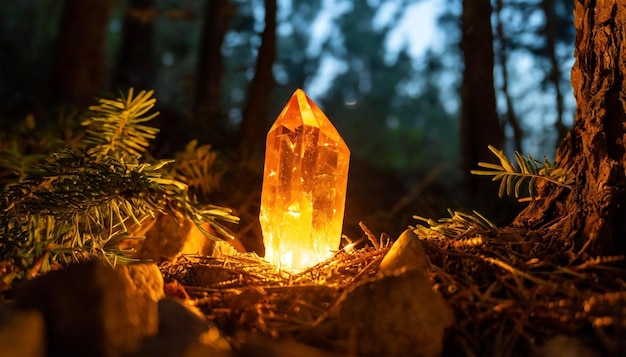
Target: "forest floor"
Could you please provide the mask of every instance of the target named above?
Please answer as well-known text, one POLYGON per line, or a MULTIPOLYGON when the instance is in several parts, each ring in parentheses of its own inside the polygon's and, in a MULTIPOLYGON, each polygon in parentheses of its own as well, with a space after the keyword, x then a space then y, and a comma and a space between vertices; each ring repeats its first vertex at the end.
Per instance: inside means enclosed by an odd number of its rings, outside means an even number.
MULTIPOLYGON (((619 356, 626 348, 626 288, 626 270, 616 267, 624 257, 608 257, 593 259, 575 266, 561 266, 565 253, 557 245, 522 238, 524 232, 505 230, 490 235, 480 231, 457 239, 433 235, 425 236, 424 230, 416 229, 428 261, 425 273, 436 293, 441 295, 453 312, 454 320, 445 333, 443 355, 485 355, 502 356, 551 355, 552 349, 574 351, 578 355, 619 356)), ((259 332, 275 339, 293 341, 329 351, 345 353, 375 354, 354 346, 354 336, 331 327, 333 307, 341 302, 340 297, 357 286, 382 279, 377 269, 390 247, 388 240, 381 242, 370 234, 371 246, 353 250, 343 249, 329 260, 300 273, 277 272, 266 264, 246 256, 188 259, 162 265, 161 269, 172 294, 185 296, 204 312, 228 335, 240 330, 259 332), (212 271, 210 275, 197 273, 207 269, 212 271)), ((393 344, 394 336, 360 335, 361 340, 375 339, 393 344)), ((389 300, 385 303, 367 307, 384 313, 398 301, 389 300)), ((378 289, 389 289, 386 285, 373 285, 372 295, 378 289)), ((420 305, 426 307, 429 303, 415 296, 420 305)), ((348 321, 357 327, 360 321, 348 321)), ((405 316, 410 321, 416 316, 405 316)), ((406 321, 396 321, 401 326, 406 321)))

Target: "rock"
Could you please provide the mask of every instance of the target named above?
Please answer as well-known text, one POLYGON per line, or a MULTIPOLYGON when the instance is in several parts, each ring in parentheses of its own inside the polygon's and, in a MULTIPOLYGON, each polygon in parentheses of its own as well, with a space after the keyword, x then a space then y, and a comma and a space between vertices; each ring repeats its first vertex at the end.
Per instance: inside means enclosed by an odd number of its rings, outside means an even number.
POLYGON ((213 250, 211 256, 218 258, 224 258, 230 256, 236 256, 239 254, 247 252, 241 243, 238 239, 236 239, 232 241, 215 241, 213 246, 213 250))
POLYGON ((217 357, 229 357, 233 355, 229 344, 221 335, 219 330, 200 313, 185 305, 175 300, 166 298, 161 300, 158 305, 160 318, 158 335, 146 340, 141 350, 135 357, 149 357, 153 356, 168 357, 202 357, 206 356, 217 357))
POLYGON ((139 263, 135 264, 130 264, 118 265, 115 269, 120 271, 128 280, 132 287, 139 293, 149 297, 155 302, 164 297, 164 280, 160 270, 155 263, 139 263))
POLYGON ((16 311, 6 306, 0 307, 0 356, 9 357, 45 357, 45 336, 44 319, 41 313, 33 310, 25 311, 16 311))
MULTIPOLYGON (((198 255, 210 255, 212 254, 215 241, 204 234, 190 219, 179 214, 175 217, 171 215, 163 215, 157 217, 155 222, 147 222, 143 228, 132 233, 135 235, 143 235, 143 230, 145 230, 145 239, 138 247, 137 257, 141 259, 146 259, 153 260, 158 262, 164 260, 172 261, 183 254, 198 255)), ((239 252, 246 252, 245 248, 239 239, 234 239, 226 241, 239 252)), ((202 228, 206 231, 217 236, 217 234, 209 223, 203 223, 202 228)))
POLYGON ((412 230, 406 229, 393 244, 382 260, 378 271, 384 275, 391 275, 399 269, 404 268, 407 270, 418 270, 424 273, 426 271, 427 263, 427 258, 423 247, 417 235, 412 230))
POLYGON ((166 260, 173 260, 183 254, 188 254, 211 255, 213 241, 202 233, 191 220, 181 215, 174 216, 170 215, 159 215, 154 224, 145 234, 145 238, 138 251, 137 257, 141 259, 148 259, 157 261, 166 260))
POLYGON ((534 351, 533 356, 538 357, 597 357, 599 354, 587 347, 578 339, 570 336, 562 335, 557 335, 548 340, 540 347, 534 351))
POLYGON ((101 261, 95 260, 71 265, 63 269, 55 271, 26 282, 17 290, 15 303, 17 308, 22 310, 35 309, 43 314, 45 322, 48 354, 56 356, 119 356, 137 352, 143 337, 157 333, 158 325, 157 303, 144 294, 138 292, 121 273, 101 261))
POLYGON ((329 314, 336 322, 336 333, 347 342, 346 353, 362 356, 441 356, 442 346, 445 328, 453 323, 453 312, 442 296, 432 290, 432 285, 422 272, 414 270, 404 272, 401 268, 396 274, 361 284, 344 292, 329 314))

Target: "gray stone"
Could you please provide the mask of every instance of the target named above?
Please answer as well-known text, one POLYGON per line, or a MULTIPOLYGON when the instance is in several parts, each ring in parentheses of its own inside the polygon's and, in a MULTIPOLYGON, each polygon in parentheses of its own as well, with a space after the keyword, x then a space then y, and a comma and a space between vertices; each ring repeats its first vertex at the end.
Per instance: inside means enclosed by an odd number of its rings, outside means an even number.
POLYGON ((372 356, 441 356, 444 330, 453 323, 453 312, 442 296, 432 290, 432 283, 418 270, 405 271, 401 269, 396 271, 396 275, 386 276, 376 280, 366 282, 346 291, 331 310, 330 316, 336 321, 336 334, 346 341, 345 352, 353 355, 372 356))
POLYGON ((22 311, 18 311, 6 306, 0 306, 0 356, 7 357, 45 357, 45 335, 44 320, 42 314, 36 310, 22 311))
POLYGON ((217 327, 210 322, 198 311, 175 300, 166 298, 158 302, 160 320, 158 335, 147 339, 136 357, 149 357, 153 356, 168 357, 231 357, 232 353, 230 346, 221 334, 217 327))
POLYGON ((47 348, 49 355, 62 356, 121 356, 137 351, 144 337, 157 333, 158 326, 157 303, 147 296, 136 291, 122 274, 103 262, 96 260, 68 266, 63 269, 46 274, 23 284, 18 290, 16 296, 16 307, 23 310, 35 309, 43 314, 46 326, 47 348))
POLYGON ((412 230, 406 229, 393 244, 382 260, 378 272, 384 275, 392 275, 396 270, 404 268, 406 270, 418 270, 422 272, 426 272, 427 258, 424 249, 417 235, 412 230))

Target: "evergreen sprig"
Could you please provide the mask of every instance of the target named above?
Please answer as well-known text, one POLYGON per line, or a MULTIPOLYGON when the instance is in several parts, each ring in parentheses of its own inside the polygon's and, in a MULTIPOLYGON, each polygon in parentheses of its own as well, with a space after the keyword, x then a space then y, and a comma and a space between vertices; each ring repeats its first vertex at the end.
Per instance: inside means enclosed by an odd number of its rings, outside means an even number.
POLYGON ((500 161, 500 165, 491 163, 479 162, 477 165, 490 170, 472 170, 471 173, 477 175, 493 176, 492 181, 500 181, 499 192, 499 197, 503 197, 505 194, 509 196, 513 195, 517 198, 521 198, 521 186, 527 181, 527 192, 529 197, 534 200, 538 198, 537 187, 538 180, 542 181, 570 189, 573 181, 568 166, 561 167, 556 163, 551 163, 546 157, 543 161, 539 161, 529 154, 527 158, 518 152, 514 153, 517 168, 503 152, 490 145, 487 147, 500 161))
POLYGON ((67 148, 54 152, 39 165, 31 169, 23 179, 8 186, 0 199, 0 256, 13 262, 22 272, 45 271, 54 263, 64 263, 95 255, 108 259, 113 262, 132 260, 131 252, 121 249, 119 243, 127 239, 141 239, 132 235, 135 227, 148 218, 161 213, 180 214, 192 220, 200 230, 213 239, 232 238, 232 235, 222 222, 239 222, 229 209, 200 203, 190 196, 187 185, 169 174, 164 168, 174 160, 149 162, 141 159, 140 155, 148 145, 149 133, 156 133, 156 129, 135 125, 155 116, 149 115, 139 119, 155 102, 147 96, 153 92, 141 93, 132 101, 132 88, 127 99, 111 100, 100 100, 100 106, 91 107, 92 111, 98 113, 107 112, 107 120, 93 125, 102 125, 103 130, 90 129, 85 149, 80 151, 67 148), (214 236, 202 228, 204 222, 209 222, 220 237, 214 236), (131 143, 123 136, 130 133, 140 144, 131 143), (126 109, 114 111, 112 105, 126 109))
POLYGON ((0 192, 3 192, 11 184, 22 180, 27 177, 28 173, 34 163, 45 158, 45 156, 37 154, 27 155, 22 154, 17 147, 13 146, 13 147, 0 148, 0 192))
POLYGON ((137 96, 133 97, 133 89, 131 88, 126 97, 122 96, 116 99, 99 99, 99 104, 88 108, 93 114, 81 124, 87 127, 86 131, 88 135, 84 141, 91 146, 90 152, 99 155, 107 155, 113 152, 122 152, 135 156, 140 157, 149 145, 149 141, 154 139, 159 130, 155 128, 141 124, 150 120, 159 115, 157 112, 144 116, 155 105, 156 99, 151 97, 155 91, 141 91, 137 96))
POLYGON ((458 239, 465 236, 472 237, 479 234, 494 235, 498 233, 499 228, 494 224, 478 212, 473 210, 471 214, 458 211, 448 210, 450 217, 442 218, 435 220, 415 215, 412 217, 428 225, 427 226, 419 225, 415 228, 420 236, 428 237, 434 235, 437 237, 441 236, 454 239, 458 239))
POLYGON ((174 164, 170 166, 170 175, 176 179, 187 184, 193 191, 198 193, 203 197, 208 197, 210 193, 218 187, 223 171, 216 169, 216 165, 217 153, 211 149, 211 145, 198 145, 198 140, 193 140, 188 143, 183 151, 176 154, 174 164))

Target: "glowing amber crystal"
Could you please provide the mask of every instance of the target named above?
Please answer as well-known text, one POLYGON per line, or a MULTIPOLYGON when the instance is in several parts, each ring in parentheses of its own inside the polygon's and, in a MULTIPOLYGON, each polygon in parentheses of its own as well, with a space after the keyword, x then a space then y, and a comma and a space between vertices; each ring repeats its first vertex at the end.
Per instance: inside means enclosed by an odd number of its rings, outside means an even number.
POLYGON ((339 248, 343 221, 350 152, 340 135, 320 109, 302 90, 297 89, 272 126, 267 136, 260 219, 266 251, 266 260, 281 268, 294 269, 305 269, 330 257, 333 251, 339 248))

